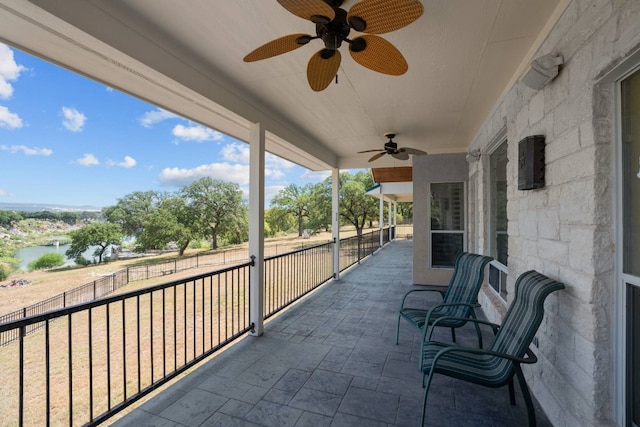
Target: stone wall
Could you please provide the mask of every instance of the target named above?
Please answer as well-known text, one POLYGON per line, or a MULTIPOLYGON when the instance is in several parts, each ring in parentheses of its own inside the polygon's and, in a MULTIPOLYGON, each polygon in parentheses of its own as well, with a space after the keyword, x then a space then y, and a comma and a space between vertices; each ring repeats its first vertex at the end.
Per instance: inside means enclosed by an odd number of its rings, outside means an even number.
MULTIPOLYGON (((614 393, 615 279, 615 100, 613 83, 600 81, 601 77, 640 47, 640 0, 572 0, 533 58, 549 53, 563 55, 565 62, 558 77, 542 91, 536 91, 517 82, 503 97, 470 146, 484 152, 505 125, 508 142, 508 172, 509 295, 513 294, 514 279, 526 270, 535 269, 566 284, 566 290, 552 295, 547 301, 544 321, 539 331, 538 364, 524 368, 531 389, 555 426, 614 425, 616 418, 614 393), (538 134, 546 135, 546 187, 537 190, 521 191, 517 189, 517 143, 524 137, 538 134)), ((470 182, 477 186, 473 194, 474 243, 478 252, 487 253, 488 229, 486 200, 488 163, 484 157, 470 165, 470 182)), ((499 319, 507 306, 488 288, 484 288, 481 301, 490 318, 499 319)))

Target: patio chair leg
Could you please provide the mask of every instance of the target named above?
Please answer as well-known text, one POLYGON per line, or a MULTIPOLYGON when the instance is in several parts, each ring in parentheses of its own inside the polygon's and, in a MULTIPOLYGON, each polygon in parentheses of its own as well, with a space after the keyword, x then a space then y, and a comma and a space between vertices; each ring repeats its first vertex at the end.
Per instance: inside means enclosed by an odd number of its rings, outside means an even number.
POLYGON ((425 388, 424 393, 422 410, 420 426, 424 426, 427 398, 429 389, 433 374, 433 370, 431 370, 429 374, 425 385, 424 380, 424 372, 423 375, 423 387, 425 388))
POLYGON ((455 343, 456 342, 455 329, 453 328, 451 328, 452 341, 455 343))
POLYGON ((395 344, 398 345, 399 339, 399 330, 401 317, 399 314, 398 316, 396 329, 395 344))
POLYGON ((535 409, 534 408, 532 398, 527 385, 523 374, 519 365, 517 363, 515 366, 516 374, 518 378, 523 395, 526 404, 528 415, 529 427, 535 427, 536 425, 535 409))
POLYGON ((510 403, 513 407, 514 406, 516 405, 515 396, 515 391, 514 386, 513 377, 511 377, 508 384, 509 391, 510 403))
POLYGON ((483 347, 483 345, 482 334, 478 324, 474 322, 475 328, 477 333, 479 345, 479 348, 482 349, 483 347))

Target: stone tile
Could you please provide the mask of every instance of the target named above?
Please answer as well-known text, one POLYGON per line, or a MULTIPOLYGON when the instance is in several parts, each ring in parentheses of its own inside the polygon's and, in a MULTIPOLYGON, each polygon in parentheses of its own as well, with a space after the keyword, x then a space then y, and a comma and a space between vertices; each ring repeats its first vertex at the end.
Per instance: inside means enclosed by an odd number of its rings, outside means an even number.
POLYGON ((312 372, 298 369, 291 369, 285 373, 281 379, 275 384, 274 388, 279 390, 297 392, 305 383, 309 378, 312 372))
POLYGON ((251 385, 234 379, 225 378, 216 376, 212 376, 200 384, 200 388, 219 395, 253 404, 257 403, 269 389, 263 387, 251 385))
POLYGON ((234 417, 220 412, 217 412, 204 422, 200 427, 259 427, 260 425, 243 419, 234 417))
POLYGON ((283 405, 287 405, 292 399, 295 395, 297 391, 291 391, 279 390, 274 388, 268 391, 263 398, 263 400, 283 405))
POLYGON ((115 422, 110 425, 117 427, 176 427, 179 425, 170 420, 138 409, 126 417, 115 422))
POLYGON ((342 395, 329 393, 304 387, 301 389, 289 403, 289 406, 297 408, 327 416, 333 416, 337 410, 342 400, 342 395))
POLYGON ((301 416, 296 424, 296 427, 329 427, 334 418, 326 416, 310 412, 304 412, 301 416))
POLYGON ((295 425, 302 414, 302 411, 298 409, 270 402, 260 401, 245 417, 245 419, 252 422, 269 427, 282 427, 295 426, 295 425))
POLYGON ((333 419, 330 427, 364 427, 362 426, 371 427, 387 427, 387 423, 374 420, 370 418, 362 417, 357 416, 340 412, 338 412, 333 419))
POLYGON ((253 406, 253 405, 248 403, 233 399, 229 399, 218 411, 218 413, 223 413, 231 416, 240 418, 244 417, 253 406))
POLYGON ((399 403, 399 396, 394 394, 383 393, 375 391, 356 388, 352 387, 347 392, 338 411, 353 415, 382 421, 388 423, 394 424, 399 403))
POLYGON ((198 425, 208 418, 226 403, 228 399, 225 397, 217 395, 201 389, 194 389, 167 407, 159 414, 164 418, 186 425, 198 425))
POLYGON ((350 384, 353 379, 353 376, 319 369, 312 373, 304 385, 307 388, 326 392, 336 394, 344 395, 349 387, 350 384))

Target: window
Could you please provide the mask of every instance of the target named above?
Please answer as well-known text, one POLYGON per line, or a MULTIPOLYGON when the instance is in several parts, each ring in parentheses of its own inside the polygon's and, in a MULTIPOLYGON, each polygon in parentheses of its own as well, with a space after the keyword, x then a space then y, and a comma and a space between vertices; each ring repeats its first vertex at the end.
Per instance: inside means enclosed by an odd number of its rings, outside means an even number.
POLYGON ((465 217, 464 194, 464 182, 454 183, 432 183, 430 187, 431 199, 431 266, 435 268, 454 268, 456 258, 464 249, 465 217))
POLYGON ((640 71, 639 70, 621 82, 621 88, 622 172, 622 275, 624 285, 626 289, 626 321, 627 325, 626 348, 626 402, 627 418, 632 426, 640 426, 640 71))
POLYGON ((494 152, 490 154, 490 187, 489 191, 490 199, 490 229, 489 233, 490 251, 495 260, 490 267, 489 272, 489 284, 499 293, 502 298, 506 300, 507 295, 506 280, 508 273, 507 267, 508 263, 507 204, 507 141, 503 141, 494 152))

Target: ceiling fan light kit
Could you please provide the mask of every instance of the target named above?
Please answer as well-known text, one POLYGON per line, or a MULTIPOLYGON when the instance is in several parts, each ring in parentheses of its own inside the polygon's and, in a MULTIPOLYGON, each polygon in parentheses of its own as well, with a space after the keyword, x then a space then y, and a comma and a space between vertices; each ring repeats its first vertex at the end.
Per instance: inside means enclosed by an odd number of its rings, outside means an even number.
POLYGON ((401 52, 390 43, 377 35, 387 33, 404 27, 416 20, 423 14, 423 6, 419 0, 364 0, 354 4, 348 12, 341 8, 343 0, 276 0, 292 14, 312 22, 316 27, 316 35, 302 34, 294 34, 278 38, 259 47, 245 56, 244 62, 252 62, 269 58, 294 50, 307 44, 316 39, 321 39, 325 47, 312 56, 307 67, 307 77, 310 87, 315 91, 322 91, 329 85, 336 75, 340 65, 341 57, 338 50, 344 42, 348 43, 351 56, 359 64, 374 71, 391 75, 403 75, 408 69, 408 65, 401 52), (352 30, 365 34, 352 39, 348 38, 352 30))

